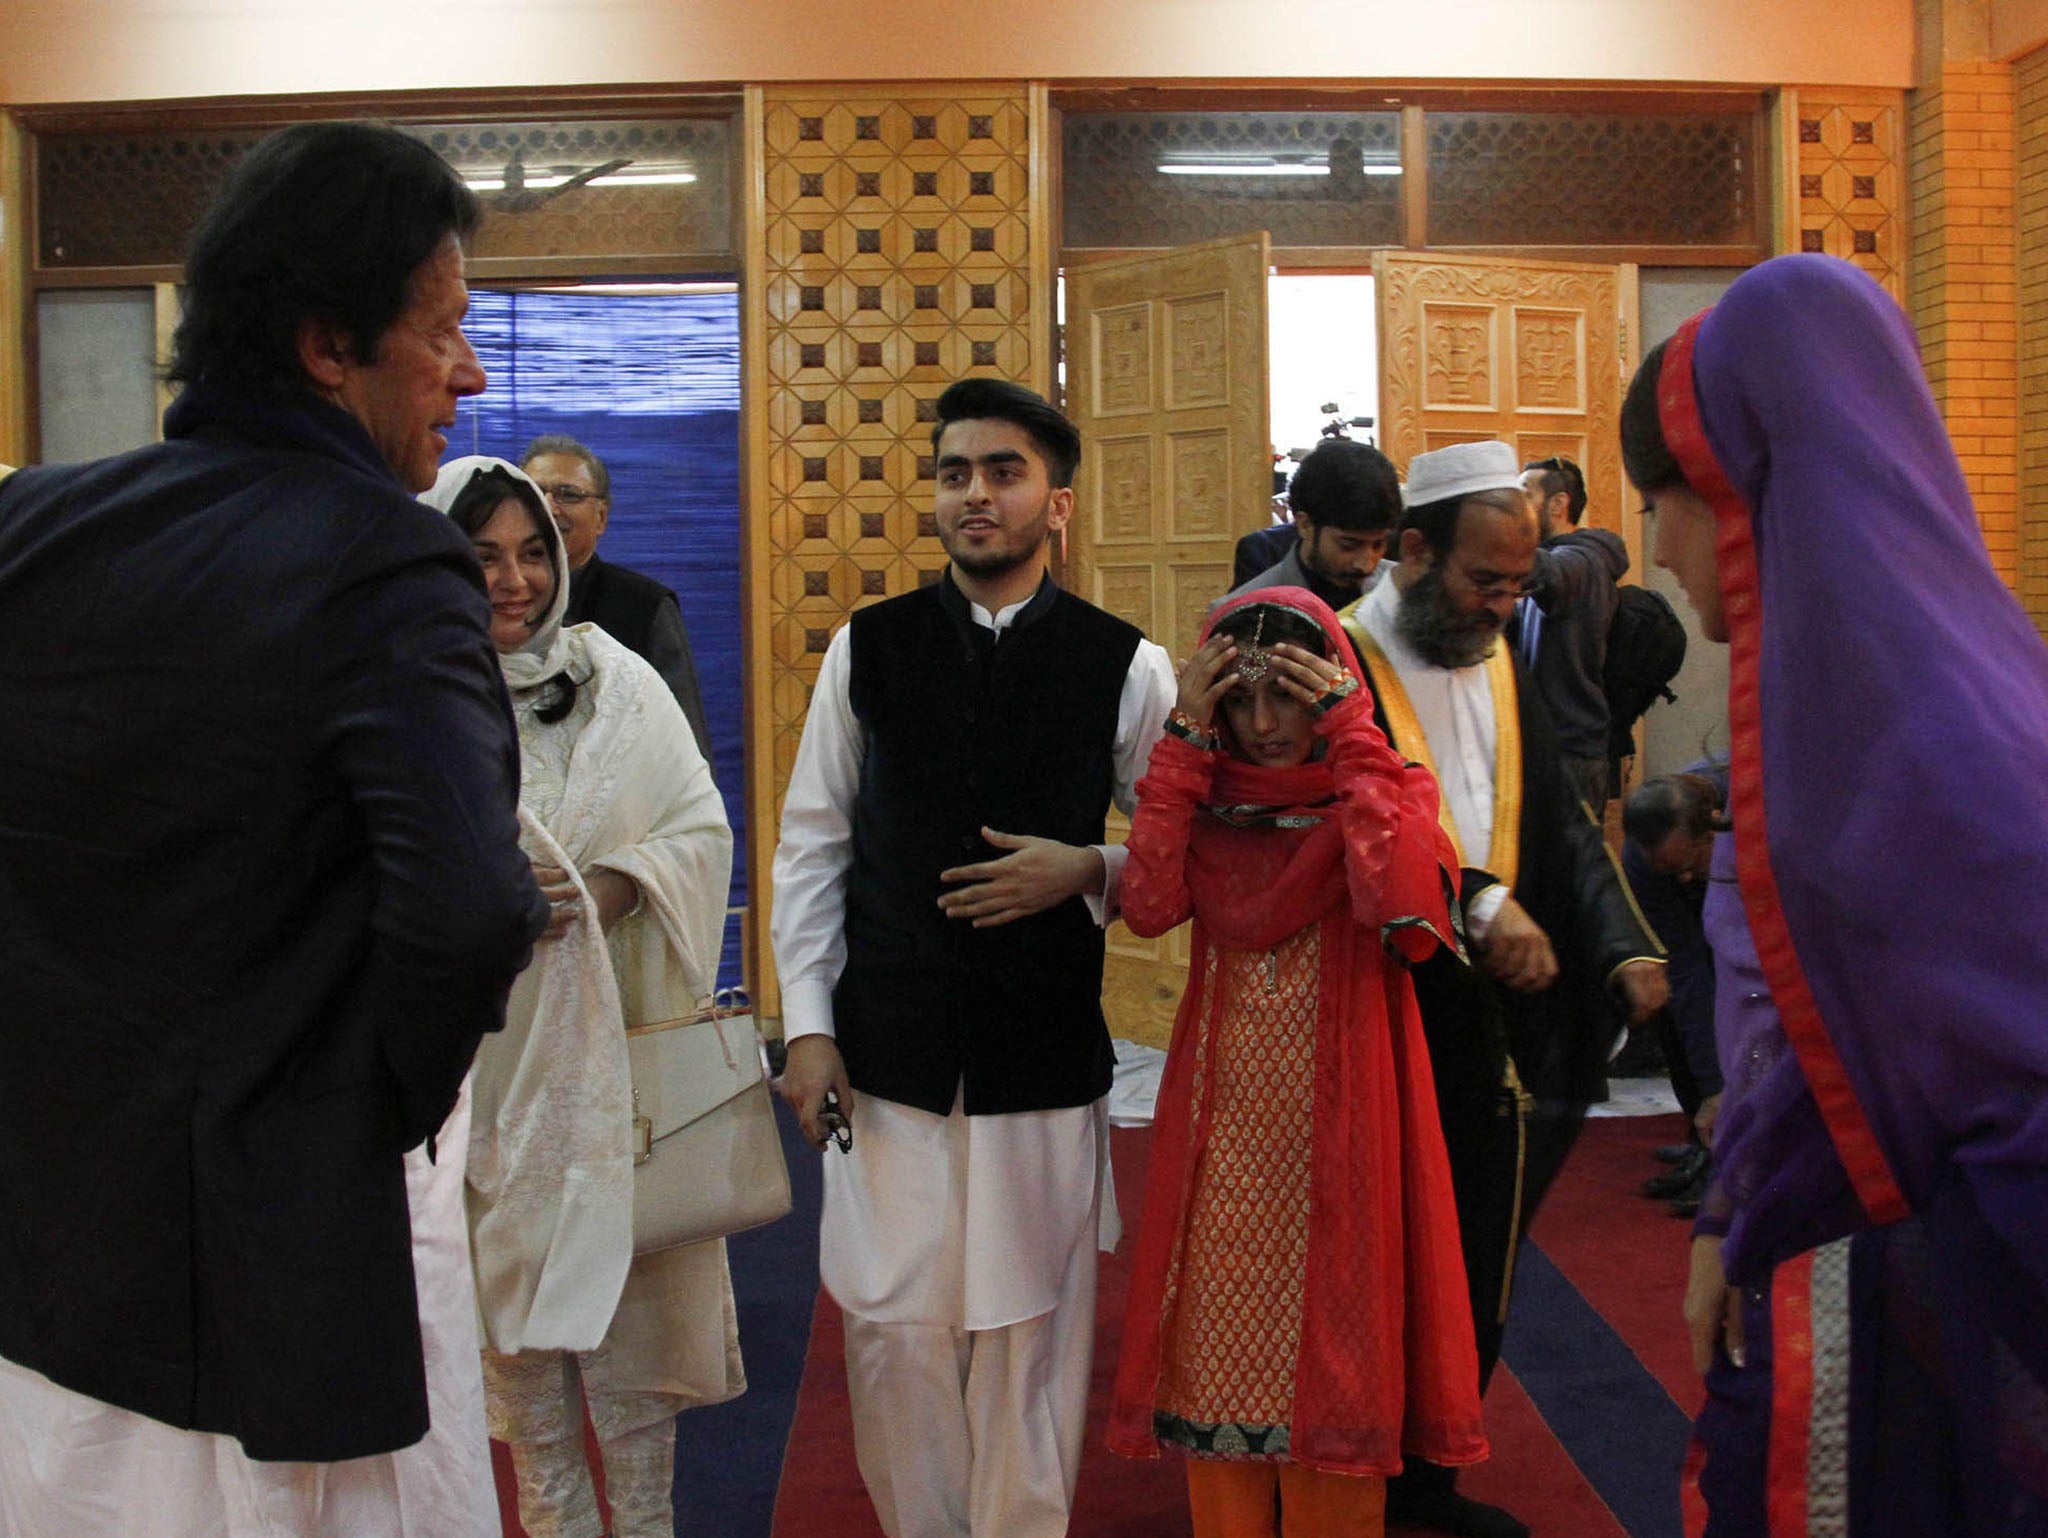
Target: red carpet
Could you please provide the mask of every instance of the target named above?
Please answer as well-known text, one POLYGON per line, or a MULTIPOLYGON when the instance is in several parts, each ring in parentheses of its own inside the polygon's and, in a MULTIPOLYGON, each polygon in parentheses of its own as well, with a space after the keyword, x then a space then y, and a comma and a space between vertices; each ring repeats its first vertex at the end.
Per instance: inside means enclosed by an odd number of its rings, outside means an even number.
MULTIPOLYGON (((1538 1243, 1672 1393, 1697 1394, 1678 1321, 1686 1227, 1633 1190, 1653 1169, 1649 1149, 1675 1139, 1676 1118, 1592 1121, 1537 1223, 1538 1243)), ((881 1538, 854 1463, 838 1311, 821 1294, 776 1506, 773 1538, 881 1538)), ((1486 1414, 1495 1457, 1466 1476, 1463 1485, 1473 1496, 1508 1506, 1533 1524, 1536 1534, 1573 1538, 1630 1538, 1510 1373, 1502 1368, 1489 1391, 1486 1414)), ((1188 1532, 1183 1476, 1177 1457, 1141 1462, 1115 1457, 1102 1446, 1100 1425, 1115 1368, 1128 1273, 1122 1254, 1103 1257, 1097 1313, 1097 1346, 1089 1432, 1071 1531, 1075 1538, 1183 1538, 1188 1532)), ((1118 1191, 1128 1230, 1135 1230, 1150 1132, 1120 1129, 1113 1134, 1118 1191)))

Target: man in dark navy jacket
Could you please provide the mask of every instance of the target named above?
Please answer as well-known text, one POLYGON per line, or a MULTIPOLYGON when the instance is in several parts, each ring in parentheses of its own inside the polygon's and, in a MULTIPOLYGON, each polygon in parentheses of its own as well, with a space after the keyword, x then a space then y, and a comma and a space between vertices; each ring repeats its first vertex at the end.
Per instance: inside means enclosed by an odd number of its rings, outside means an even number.
POLYGON ((474 556, 455 528, 413 499, 432 480, 460 399, 486 383, 460 328, 467 304, 461 243, 477 219, 476 199, 425 145, 387 128, 330 123, 289 129, 251 149, 194 235, 163 443, 94 464, 21 470, 0 486, 0 828, 0 1460, 13 1500, 46 1501, 43 1532, 88 1495, 95 1521, 62 1530, 126 1531, 100 1502, 179 1500, 181 1491, 66 1489, 107 1455, 23 1408, 65 1403, 94 1435, 224 1433, 252 1460, 353 1460, 415 1443, 429 1428, 402 1156, 437 1130, 547 915, 515 829, 518 758, 474 556))

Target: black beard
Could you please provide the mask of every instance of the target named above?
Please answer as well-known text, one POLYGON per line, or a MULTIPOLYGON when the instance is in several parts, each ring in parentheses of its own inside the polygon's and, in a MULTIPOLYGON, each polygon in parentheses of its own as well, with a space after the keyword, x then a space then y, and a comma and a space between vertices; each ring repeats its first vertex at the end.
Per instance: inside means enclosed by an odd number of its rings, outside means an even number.
POLYGON ((1037 553, 1037 547, 1024 551, 992 551, 984 554, 970 555, 948 554, 954 565, 969 576, 984 579, 1002 576, 1029 562, 1037 553))
POLYGON ((1500 633, 1489 625, 1479 629, 1476 623, 1482 616, 1457 616, 1450 607, 1441 570, 1432 566, 1399 595, 1394 628, 1408 646, 1429 665, 1449 670, 1468 668, 1484 661, 1492 652, 1500 633))

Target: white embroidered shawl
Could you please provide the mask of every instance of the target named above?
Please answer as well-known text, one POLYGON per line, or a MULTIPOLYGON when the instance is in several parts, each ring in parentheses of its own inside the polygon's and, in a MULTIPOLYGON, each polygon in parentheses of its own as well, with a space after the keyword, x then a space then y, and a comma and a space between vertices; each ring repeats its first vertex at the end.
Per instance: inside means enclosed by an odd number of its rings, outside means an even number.
POLYGON ((594 692, 595 714, 575 743, 560 808, 548 827, 521 806, 522 840, 531 858, 571 870, 580 888, 591 869, 605 867, 632 877, 644 894, 639 912, 616 925, 608 945, 586 890, 582 915, 560 941, 542 941, 512 990, 505 1030, 486 1038, 477 1058, 469 1176, 469 1206, 484 1343, 496 1351, 596 1348, 611 1322, 632 1256, 631 1104, 624 1027, 688 1014, 714 990, 731 867, 732 838, 719 795, 682 712, 652 667, 593 625, 562 631, 568 666, 594 692))

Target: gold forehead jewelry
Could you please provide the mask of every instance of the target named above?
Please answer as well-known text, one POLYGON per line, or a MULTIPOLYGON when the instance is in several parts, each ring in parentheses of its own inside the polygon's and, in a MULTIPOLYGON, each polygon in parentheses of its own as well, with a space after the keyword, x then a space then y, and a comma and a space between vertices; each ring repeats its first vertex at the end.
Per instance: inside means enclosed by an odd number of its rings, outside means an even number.
POLYGON ((1271 668, 1272 652, 1261 646, 1266 609, 1262 605, 1257 616, 1254 635, 1236 660, 1235 669, 1240 679, 1249 684, 1255 684, 1267 676, 1271 668))

